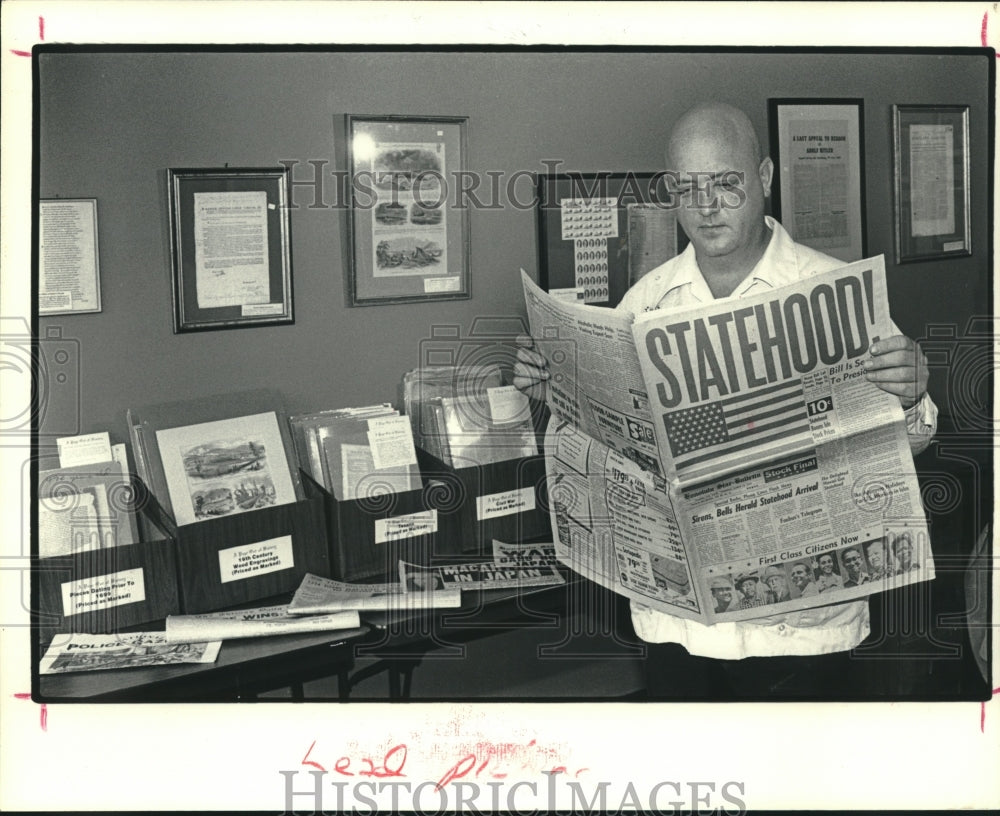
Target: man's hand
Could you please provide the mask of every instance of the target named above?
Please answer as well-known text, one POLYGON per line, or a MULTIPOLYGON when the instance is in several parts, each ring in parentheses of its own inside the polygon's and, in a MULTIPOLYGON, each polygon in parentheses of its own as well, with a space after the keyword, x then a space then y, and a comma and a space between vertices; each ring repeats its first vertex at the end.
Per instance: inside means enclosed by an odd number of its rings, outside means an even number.
POLYGON ((869 349, 871 357, 865 364, 866 379, 885 391, 898 396, 904 409, 908 409, 917 403, 926 391, 928 376, 927 359, 914 341, 902 334, 878 340, 869 349))
POLYGON ((516 340, 518 347, 513 382, 514 386, 528 396, 539 401, 544 401, 546 396, 546 387, 549 376, 548 365, 544 357, 534 349, 533 339, 527 335, 519 335, 516 340))

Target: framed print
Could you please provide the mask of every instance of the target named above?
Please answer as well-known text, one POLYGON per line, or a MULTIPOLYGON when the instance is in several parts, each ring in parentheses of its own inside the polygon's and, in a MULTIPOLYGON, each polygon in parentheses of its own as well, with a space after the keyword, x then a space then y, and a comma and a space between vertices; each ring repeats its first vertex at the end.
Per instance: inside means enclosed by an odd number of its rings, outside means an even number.
POLYGON ((97 215, 97 199, 51 199, 39 201, 39 264, 38 309, 39 315, 95 313, 102 311, 100 283, 97 215))
POLYGON ((772 99, 768 102, 770 145, 777 178, 773 182, 773 214, 796 241, 848 262, 863 259, 866 254, 866 232, 863 141, 863 101, 859 99, 772 99))
POLYGON ((349 248, 348 292, 351 306, 420 301, 470 298, 468 211, 450 204, 449 191, 459 183, 466 166, 467 118, 461 117, 346 116, 347 164, 352 182, 348 224, 349 248))
POLYGON ((171 231, 174 333, 202 330, 236 328, 293 322, 288 194, 289 168, 168 169, 168 179, 171 231))
POLYGON ((897 264, 942 257, 971 255, 969 148, 969 106, 893 105, 894 164, 894 206, 897 264))
POLYGON ((537 238, 539 253, 539 284, 545 290, 579 303, 616 306, 627 290, 649 271, 673 257, 686 247, 687 239, 678 221, 661 173, 604 172, 592 173, 538 174, 536 178, 537 238))

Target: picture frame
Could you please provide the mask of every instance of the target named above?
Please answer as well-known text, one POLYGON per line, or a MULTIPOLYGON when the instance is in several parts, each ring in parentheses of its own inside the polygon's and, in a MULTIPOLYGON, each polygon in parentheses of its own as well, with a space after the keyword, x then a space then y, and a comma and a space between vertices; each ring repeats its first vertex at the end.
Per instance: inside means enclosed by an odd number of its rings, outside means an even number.
POLYGON ((39 200, 38 240, 39 244, 38 312, 40 316, 96 313, 102 312, 98 231, 97 198, 66 199, 56 198, 39 200))
POLYGON ((167 170, 171 234, 172 290, 175 333, 294 323, 289 212, 289 167, 271 168, 171 168, 167 170))
POLYGON ((689 241, 680 225, 662 172, 603 172, 540 173, 536 175, 537 233, 539 285, 547 291, 583 303, 613 307, 646 272, 683 251, 689 241), (600 226, 587 228, 581 231, 580 224, 600 226), (573 220, 581 214, 584 221, 573 220))
POLYGON ((366 116, 347 114, 345 122, 348 171, 352 180, 347 223, 348 247, 347 294, 351 307, 471 298, 469 224, 468 208, 453 206, 449 198, 467 167, 467 117, 366 116))
POLYGON ((970 206, 969 105, 893 105, 894 212, 896 244, 896 264, 954 256, 970 256, 972 252, 970 206))
POLYGON ((867 237, 864 158, 864 104, 861 98, 810 99, 777 98, 768 100, 769 140, 775 175, 772 181, 772 213, 794 240, 847 262, 852 262, 867 257, 867 237))

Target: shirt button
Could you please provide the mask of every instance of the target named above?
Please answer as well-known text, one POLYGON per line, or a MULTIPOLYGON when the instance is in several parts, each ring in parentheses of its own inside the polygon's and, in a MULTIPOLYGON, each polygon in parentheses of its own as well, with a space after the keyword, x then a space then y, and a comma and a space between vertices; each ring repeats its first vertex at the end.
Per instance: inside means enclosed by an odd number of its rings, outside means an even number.
POLYGON ((784 624, 779 624, 778 628, 779 632, 785 633, 786 629, 786 625, 784 624))

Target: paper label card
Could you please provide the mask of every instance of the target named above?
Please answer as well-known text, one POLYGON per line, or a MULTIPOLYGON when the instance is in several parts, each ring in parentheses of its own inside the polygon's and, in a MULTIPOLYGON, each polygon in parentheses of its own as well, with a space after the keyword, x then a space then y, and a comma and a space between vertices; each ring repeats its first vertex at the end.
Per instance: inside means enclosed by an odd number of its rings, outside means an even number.
POLYGON ((109 436, 107 432, 89 434, 57 439, 59 462, 60 467, 65 468, 80 465, 96 464, 107 462, 113 459, 109 436))
POLYGON ((522 422, 530 419, 530 409, 528 397, 514 386, 510 385, 500 387, 488 388, 487 392, 492 422, 496 424, 508 424, 522 422))
POLYGON ((292 535, 285 536, 219 551, 220 578, 221 584, 270 573, 294 567, 294 558, 292 546, 292 535))
POLYGON ((375 521, 375 543, 379 544, 402 539, 415 537, 436 533, 438 528, 437 510, 429 510, 375 521))
POLYGON ((146 601, 143 568, 136 568, 73 581, 61 584, 61 590, 64 616, 68 616, 146 601))
POLYGON ((481 521, 492 518, 534 510, 536 506, 534 490, 532 487, 508 491, 477 497, 477 519, 481 521))
POLYGON ((405 416, 392 416, 372 419, 368 421, 368 437, 375 468, 379 470, 388 468, 409 466, 417 463, 410 419, 405 416))

